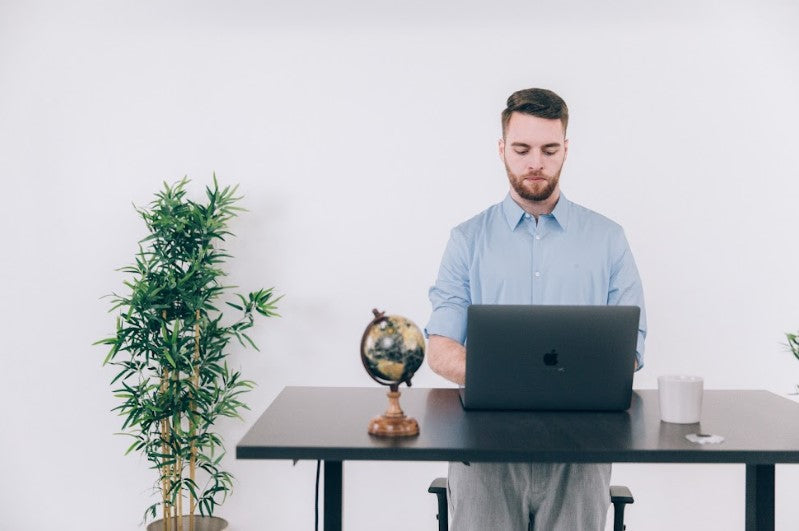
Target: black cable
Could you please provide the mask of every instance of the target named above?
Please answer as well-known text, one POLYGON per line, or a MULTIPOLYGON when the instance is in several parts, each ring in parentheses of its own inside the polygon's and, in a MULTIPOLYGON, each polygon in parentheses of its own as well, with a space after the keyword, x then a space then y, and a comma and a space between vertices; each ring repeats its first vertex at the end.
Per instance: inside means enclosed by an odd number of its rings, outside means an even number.
POLYGON ((315 489, 315 531, 318 531, 319 527, 318 528, 319 522, 319 489, 320 467, 320 460, 317 460, 316 476, 315 489))

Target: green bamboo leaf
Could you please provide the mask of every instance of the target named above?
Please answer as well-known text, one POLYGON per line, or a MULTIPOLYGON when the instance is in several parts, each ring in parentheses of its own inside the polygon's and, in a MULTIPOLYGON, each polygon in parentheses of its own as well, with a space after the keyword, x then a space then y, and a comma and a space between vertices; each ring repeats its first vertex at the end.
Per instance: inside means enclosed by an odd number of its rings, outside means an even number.
POLYGON ((256 345, 250 337, 246 334, 242 333, 241 335, 256 351, 260 351, 256 345))
POLYGON ((105 338, 94 342, 92 345, 109 344, 115 344, 117 340, 117 336, 112 336, 114 337, 105 338))
POLYGON ((164 356, 167 360, 171 368, 176 368, 176 364, 174 360, 167 349, 164 349, 163 354, 164 356))
POLYGON ((173 327, 171 338, 171 343, 173 347, 173 348, 177 345, 180 329, 180 320, 175 320, 173 327))
POLYGON ((135 442, 131 444, 125 452, 124 455, 128 455, 129 453, 135 449, 138 450, 139 448, 137 447, 141 444, 140 443, 139 441, 135 441, 135 442))
POLYGON ((103 361, 102 366, 106 365, 115 355, 118 352, 119 346, 118 344, 114 344, 114 346, 112 347, 107 355, 103 361))
POLYGON ((157 512, 158 506, 159 508, 160 503, 157 503, 153 504, 145 510, 144 516, 144 520, 146 521, 148 516, 148 514, 150 518, 155 519, 157 512))

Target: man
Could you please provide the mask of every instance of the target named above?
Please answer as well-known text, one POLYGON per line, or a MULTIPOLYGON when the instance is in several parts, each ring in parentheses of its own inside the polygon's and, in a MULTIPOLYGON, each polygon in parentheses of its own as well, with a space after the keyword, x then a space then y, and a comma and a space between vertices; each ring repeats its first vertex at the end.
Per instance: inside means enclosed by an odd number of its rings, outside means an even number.
MULTIPOLYGON (((643 367, 643 349, 646 330, 643 294, 639 275, 621 226, 610 220, 570 201, 560 192, 559 179, 568 151, 568 110, 564 100, 549 90, 535 88, 517 91, 507 99, 507 107, 502 113, 502 137, 499 141, 499 154, 505 166, 511 189, 504 200, 453 229, 440 266, 438 278, 429 294, 433 311, 426 330, 429 340, 427 358, 433 371, 462 386, 465 382, 467 307, 471 304, 603 304, 636 305, 642 309, 636 355, 636 369, 643 367)), ((484 463, 451 463, 449 467, 449 496, 453 530, 527 530, 530 524, 538 531, 567 530, 603 530, 609 502, 610 464, 484 463)))

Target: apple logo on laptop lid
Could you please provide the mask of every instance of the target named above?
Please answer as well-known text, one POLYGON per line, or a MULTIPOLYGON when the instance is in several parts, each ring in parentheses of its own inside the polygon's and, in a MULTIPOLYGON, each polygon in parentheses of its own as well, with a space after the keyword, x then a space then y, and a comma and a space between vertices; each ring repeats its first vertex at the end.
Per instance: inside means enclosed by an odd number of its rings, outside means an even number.
POLYGON ((556 366, 558 363, 558 354, 556 350, 552 348, 552 350, 544 354, 543 359, 544 364, 548 366, 556 366))
POLYGON ((543 355, 543 359, 544 365, 548 368, 554 369, 558 372, 565 372, 565 368, 559 365, 559 354, 556 349, 552 349, 543 355))

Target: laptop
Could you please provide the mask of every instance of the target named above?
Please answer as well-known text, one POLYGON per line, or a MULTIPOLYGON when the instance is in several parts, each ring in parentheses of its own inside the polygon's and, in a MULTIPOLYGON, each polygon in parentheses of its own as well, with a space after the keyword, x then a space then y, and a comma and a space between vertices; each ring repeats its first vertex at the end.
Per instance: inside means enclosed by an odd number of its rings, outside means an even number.
POLYGON ((630 408, 640 309, 636 306, 500 305, 470 305, 467 315, 466 365, 465 387, 460 389, 464 409, 559 411, 623 411, 630 408))

